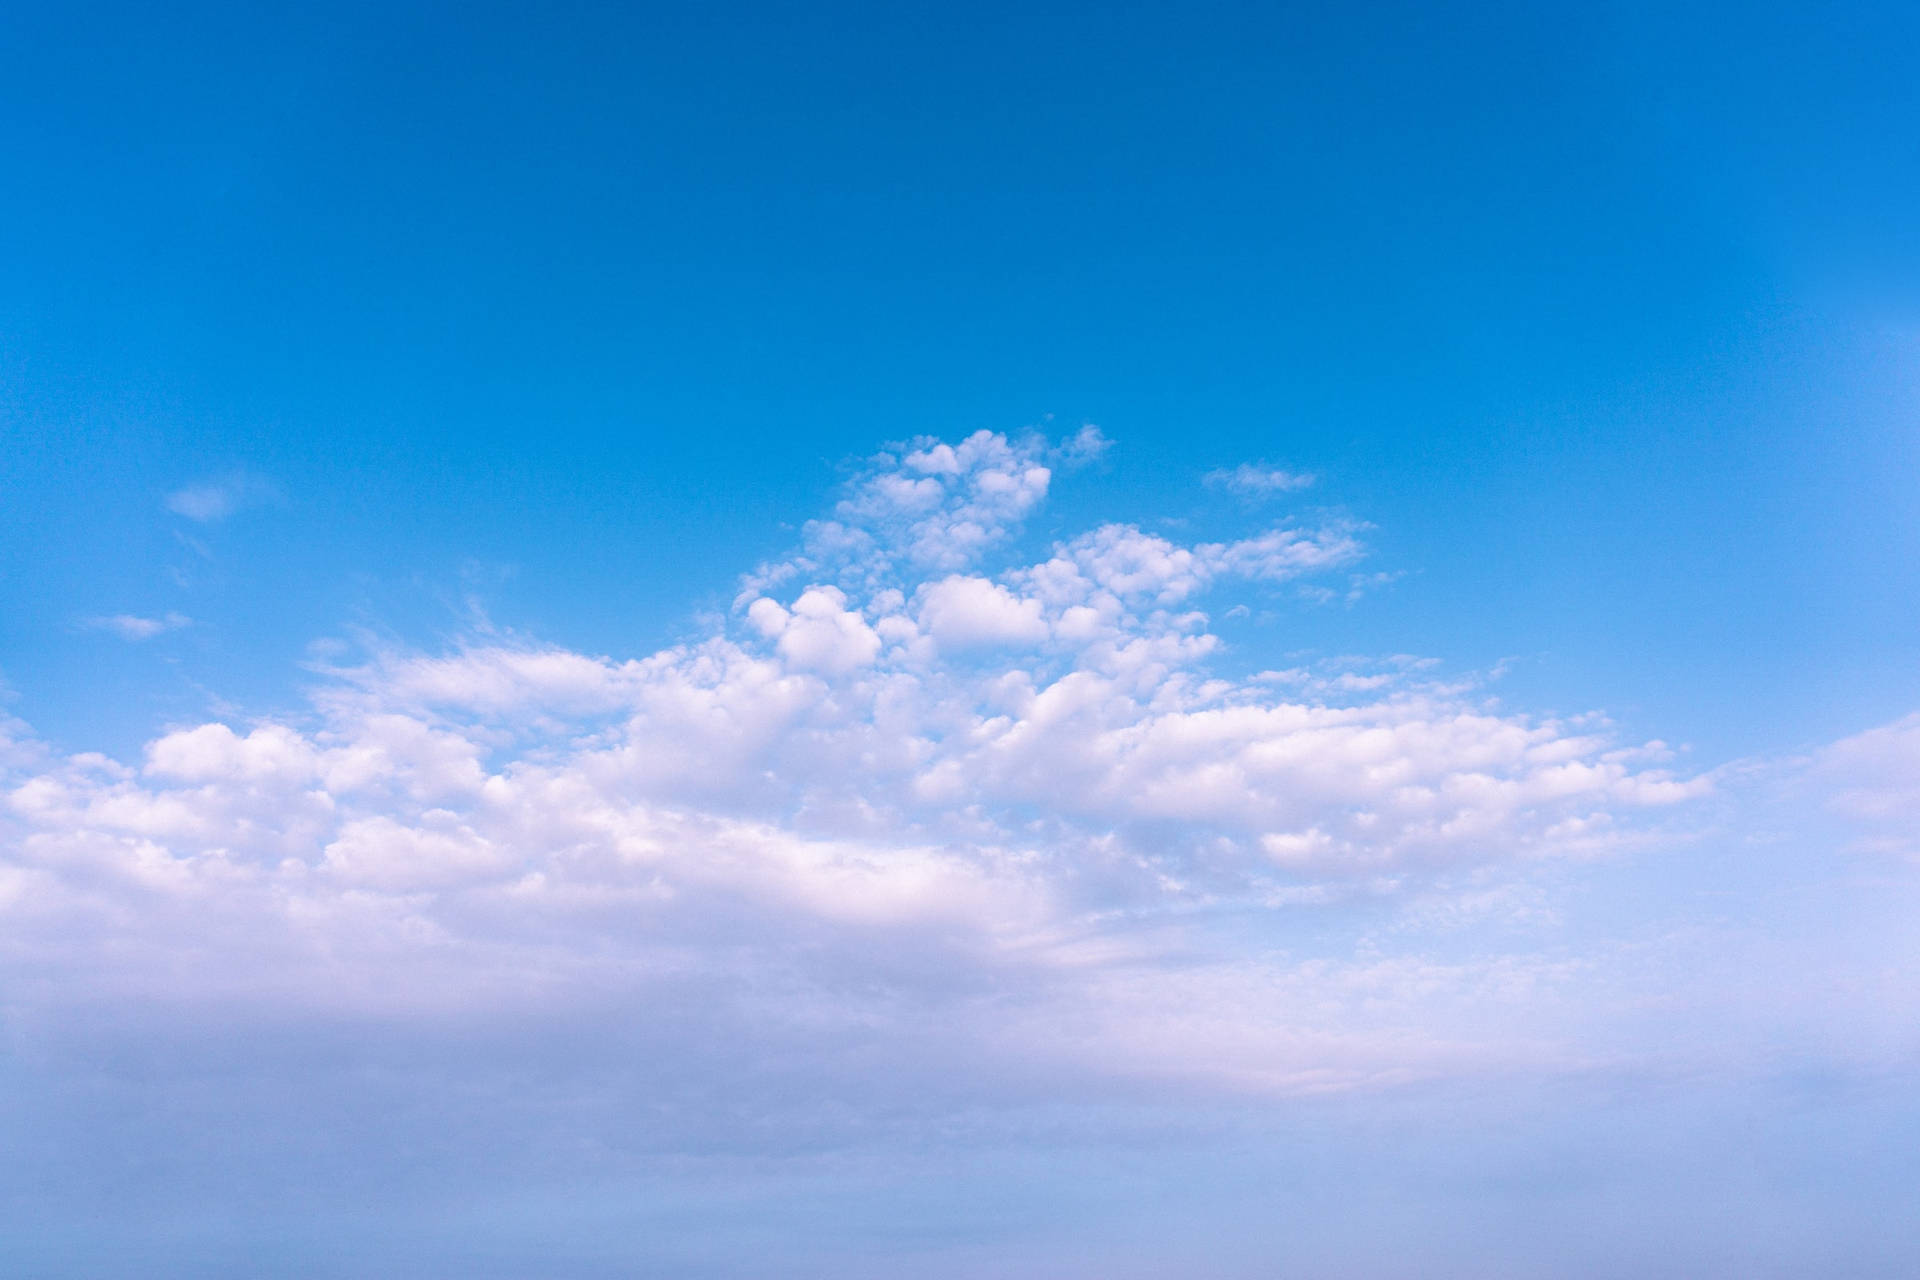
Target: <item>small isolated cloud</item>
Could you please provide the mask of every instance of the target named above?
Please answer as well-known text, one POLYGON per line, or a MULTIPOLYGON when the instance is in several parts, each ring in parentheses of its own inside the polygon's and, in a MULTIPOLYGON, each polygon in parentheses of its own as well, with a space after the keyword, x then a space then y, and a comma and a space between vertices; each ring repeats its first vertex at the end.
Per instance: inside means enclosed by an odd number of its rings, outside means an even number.
POLYGON ((1351 575, 1349 588, 1345 597, 1346 603, 1354 603, 1370 592, 1386 587, 1404 576, 1404 571, 1381 571, 1370 573, 1359 573, 1351 575))
POLYGON ((1098 460, 1110 449, 1112 442, 1096 425, 1089 423, 1082 426, 1078 432, 1061 443, 1054 451, 1055 458, 1064 465, 1071 467, 1085 465, 1098 460))
POLYGON ((88 618, 84 624, 88 629, 106 631, 132 642, 144 641, 164 633, 189 626, 193 620, 177 612, 171 612, 159 617, 148 617, 125 614, 88 618))
POLYGON ((226 518, 245 508, 262 505, 279 500, 280 492, 272 482, 251 473, 237 472, 225 477, 196 483, 173 491, 164 499, 167 509, 178 515, 202 523, 212 523, 226 518))
POLYGON ((1246 463, 1232 469, 1222 468, 1210 472, 1203 478, 1207 485, 1252 498, 1261 498, 1304 489, 1312 485, 1317 477, 1309 473, 1294 472, 1260 463, 1246 463))

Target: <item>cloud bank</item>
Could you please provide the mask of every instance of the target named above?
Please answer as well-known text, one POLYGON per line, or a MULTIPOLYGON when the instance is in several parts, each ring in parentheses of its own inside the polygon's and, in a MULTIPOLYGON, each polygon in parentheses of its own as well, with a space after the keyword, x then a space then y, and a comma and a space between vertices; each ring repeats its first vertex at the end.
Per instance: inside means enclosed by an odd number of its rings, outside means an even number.
MULTIPOLYGON (((55 1026, 73 1005, 193 1008, 236 1015, 467 1018, 586 1007, 674 1029, 656 1051, 709 1073, 721 1046, 815 1062, 817 1084, 947 1078, 960 1062, 987 1078, 1083 1094, 1145 1083, 1229 1094, 1317 1093, 1464 1073, 1588 1067, 1617 1053, 1578 1029, 1597 1003, 1591 961, 1539 945, 1554 916, 1530 876, 1676 840, 1716 790, 1713 776, 1677 771, 1665 746, 1620 742, 1602 720, 1525 716, 1418 659, 1343 660, 1229 678, 1209 611, 1246 593, 1348 572, 1365 557, 1364 526, 1337 516, 1279 521, 1229 540, 1184 544, 1129 524, 1106 524, 1021 555, 1021 527, 1047 497, 1055 464, 1099 452, 1083 433, 1068 452, 984 432, 956 442, 917 440, 873 457, 787 556, 754 569, 708 635, 641 657, 617 660, 494 635, 439 654, 380 648, 322 670, 303 714, 174 728, 132 761, 56 753, 16 723, 5 734, 0 909, 9 1010, 24 1025, 55 1026), (1450 946, 1463 926, 1535 933, 1522 948, 1450 946)), ((1833 747, 1822 767, 1898 769, 1913 733, 1907 723, 1833 747)), ((1905 815, 1913 794, 1869 777, 1834 801, 1877 820, 1905 815)))

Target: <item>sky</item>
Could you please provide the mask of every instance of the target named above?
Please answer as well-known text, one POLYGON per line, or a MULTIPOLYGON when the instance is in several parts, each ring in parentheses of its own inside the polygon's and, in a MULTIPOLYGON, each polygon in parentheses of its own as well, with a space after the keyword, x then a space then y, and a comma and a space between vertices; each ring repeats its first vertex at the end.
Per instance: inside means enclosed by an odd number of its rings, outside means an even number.
POLYGON ((1103 6, 10 6, 0 18, 0 1250, 30 1277, 1168 1277, 1905 1277, 1920 1271, 1920 928, 1920 22, 1908 6, 1103 6))

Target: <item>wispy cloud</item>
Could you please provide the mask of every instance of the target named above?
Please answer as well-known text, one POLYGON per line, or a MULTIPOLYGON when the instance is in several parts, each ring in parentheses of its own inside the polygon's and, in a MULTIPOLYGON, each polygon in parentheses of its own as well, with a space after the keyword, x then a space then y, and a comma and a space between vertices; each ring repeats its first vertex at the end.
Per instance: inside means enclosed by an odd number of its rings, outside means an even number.
POLYGON ((1234 468, 1220 468, 1205 474, 1205 484, 1244 496, 1258 498, 1302 490, 1312 485, 1317 477, 1307 473, 1294 472, 1260 463, 1246 463, 1234 468))
POLYGON ((170 492, 165 499, 167 509, 180 516, 202 523, 216 522, 247 508, 279 501, 281 494, 277 486, 263 477, 244 471, 191 484, 170 492))
POLYGON ((1828 808, 1854 823, 1860 847, 1915 856, 1920 854, 1920 712, 1832 744, 1816 754, 1813 774, 1829 785, 1828 808))
POLYGON ((109 632, 125 640, 136 642, 150 639, 161 634, 191 625, 192 619, 177 612, 170 612, 157 618, 128 614, 92 617, 84 620, 83 625, 89 629, 109 632))
POLYGON ((1107 453, 1113 443, 1097 425, 1089 423, 1082 426, 1077 433, 1061 442, 1054 451, 1054 456, 1066 467, 1081 466, 1096 461, 1107 453))

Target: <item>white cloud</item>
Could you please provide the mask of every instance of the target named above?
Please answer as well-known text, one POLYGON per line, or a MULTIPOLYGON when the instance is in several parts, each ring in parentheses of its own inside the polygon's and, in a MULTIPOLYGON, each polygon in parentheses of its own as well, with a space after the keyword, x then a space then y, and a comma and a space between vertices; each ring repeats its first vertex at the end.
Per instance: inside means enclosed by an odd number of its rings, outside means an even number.
MULTIPOLYGON (((1005 551, 1049 485, 1044 446, 982 434, 957 443, 922 440, 879 456, 792 557, 751 576, 736 615, 691 642, 626 660, 491 637, 439 655, 384 650, 323 671, 308 712, 254 723, 188 725, 155 738, 137 767, 99 756, 63 756, 11 725, 0 741, 0 973, 57 974, 63 989, 177 1000, 233 991, 290 1006, 477 1011, 592 997, 746 1019, 759 1035, 889 1037, 946 1070, 954 1048, 1015 1073, 1270 1092, 1337 1089, 1505 1064, 1577 1061, 1578 1044, 1552 1040, 1565 961, 1543 956, 1380 954, 1366 938, 1319 957, 1289 950, 1360 904, 1415 898, 1425 921, 1460 917, 1434 901, 1461 883, 1472 902, 1500 902, 1501 879, 1635 845, 1713 785, 1675 772, 1659 747, 1624 747, 1604 725, 1510 711, 1413 658, 1308 662, 1242 679, 1219 673, 1205 601, 1234 584, 1341 575, 1365 554, 1358 525, 1333 519, 1194 546, 1113 523, 1023 557, 1005 551)), ((1893 826, 1910 817, 1910 724, 1835 746, 1830 762, 1854 780, 1836 802, 1893 826)))
POLYGON ((1852 823, 1864 848, 1920 858, 1920 712, 1845 739, 1822 749, 1812 762, 1815 775, 1826 787, 1828 808, 1852 823))
POLYGON ((1083 425, 1078 431, 1055 448, 1053 455, 1064 465, 1070 467, 1085 466, 1103 457, 1111 448, 1112 442, 1096 425, 1089 423, 1083 425))
POLYGON ((1018 597, 1004 587, 980 577, 952 576, 923 587, 919 599, 919 624, 944 649, 1038 643, 1048 634, 1040 600, 1018 597))
POLYGON ((1051 479, 1044 441, 1015 444, 999 434, 981 431, 956 444, 921 437, 876 456, 835 508, 832 517, 807 524, 798 556, 763 566, 749 575, 738 601, 742 607, 769 588, 801 575, 832 571, 836 585, 864 595, 898 573, 954 572, 965 568, 1012 536, 1026 516, 1046 495, 1051 479))
POLYGON ((90 629, 107 631, 132 642, 144 641, 167 632, 184 628, 193 624, 191 619, 177 612, 170 612, 157 618, 125 614, 87 618, 84 625, 90 629))
POLYGON ((255 783, 276 778, 300 783, 315 775, 317 752, 299 735, 283 725, 266 724, 241 737, 225 724, 212 723, 164 735, 147 746, 147 775, 190 783, 233 781, 255 783))
POLYGON ((631 703, 643 678, 638 661, 620 663, 549 647, 493 644, 440 657, 380 652, 367 666, 330 672, 368 691, 378 702, 410 708, 444 708, 491 716, 528 712, 588 715, 615 711, 631 703))
POLYGON ((263 477, 242 471, 184 486, 167 494, 164 504, 171 512, 200 523, 216 522, 247 508, 277 501, 281 497, 278 487, 263 477))
POLYGON ((1295 472, 1268 466, 1263 463, 1246 463, 1230 469, 1220 468, 1206 474, 1204 481, 1209 485, 1248 497, 1258 498, 1302 490, 1311 486, 1317 478, 1311 474, 1295 472))
POLYGON ((1235 543, 1210 545, 1197 550, 1220 571, 1258 580, 1280 581, 1349 564, 1363 554, 1356 527, 1338 524, 1311 531, 1281 528, 1235 543))
POLYGON ((475 833, 471 828, 454 821, 435 822, 430 815, 423 821, 404 823, 382 815, 357 819, 344 823, 335 838, 324 847, 319 871, 357 888, 401 892, 475 886, 497 881, 515 868, 512 854, 475 833))
POLYGON ((777 637, 777 650, 793 668, 840 676, 871 663, 882 644, 876 632, 856 613, 846 609, 846 594, 831 586, 814 586, 803 592, 788 611, 768 600, 756 601, 748 616, 762 633, 777 637))

